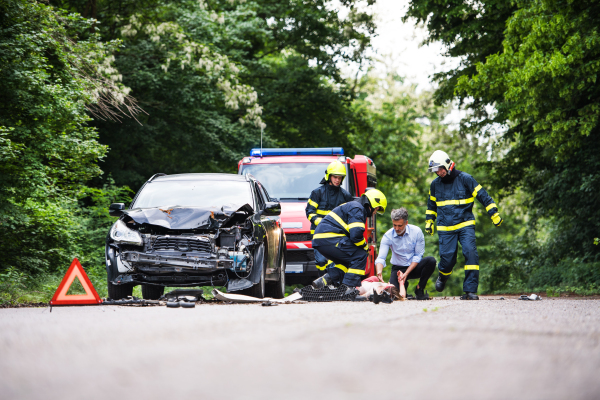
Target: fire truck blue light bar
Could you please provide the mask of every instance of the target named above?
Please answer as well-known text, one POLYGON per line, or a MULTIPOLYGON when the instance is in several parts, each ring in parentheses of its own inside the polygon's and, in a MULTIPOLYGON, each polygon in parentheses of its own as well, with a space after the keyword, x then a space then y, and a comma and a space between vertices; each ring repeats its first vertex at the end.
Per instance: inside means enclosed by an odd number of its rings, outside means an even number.
POLYGON ((250 151, 250 156, 256 157, 277 156, 311 155, 344 155, 344 150, 340 147, 332 147, 330 148, 263 148, 261 153, 261 148, 255 148, 250 151))

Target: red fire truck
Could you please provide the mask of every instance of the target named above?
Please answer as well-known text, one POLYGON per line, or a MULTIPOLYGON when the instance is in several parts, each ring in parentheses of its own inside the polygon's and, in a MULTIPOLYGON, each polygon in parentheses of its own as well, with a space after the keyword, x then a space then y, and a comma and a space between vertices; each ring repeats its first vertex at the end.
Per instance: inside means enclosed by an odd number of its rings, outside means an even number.
MULTIPOLYGON (((286 284, 309 284, 318 277, 312 246, 312 236, 310 232, 310 224, 305 214, 305 208, 310 194, 319 184, 329 163, 338 160, 346 165, 347 175, 343 182, 343 187, 356 197, 362 196, 367 187, 375 188, 377 184, 375 163, 369 158, 358 154, 354 158, 346 157, 342 148, 265 148, 261 149, 252 149, 249 157, 244 158, 238 162, 238 174, 250 173, 260 181, 268 192, 269 196, 280 201, 282 210, 281 215, 282 226, 286 235, 287 243, 286 284)), ((365 238, 369 246, 369 256, 366 269, 366 276, 372 276, 374 272, 374 262, 376 258, 376 212, 367 222, 365 238)))

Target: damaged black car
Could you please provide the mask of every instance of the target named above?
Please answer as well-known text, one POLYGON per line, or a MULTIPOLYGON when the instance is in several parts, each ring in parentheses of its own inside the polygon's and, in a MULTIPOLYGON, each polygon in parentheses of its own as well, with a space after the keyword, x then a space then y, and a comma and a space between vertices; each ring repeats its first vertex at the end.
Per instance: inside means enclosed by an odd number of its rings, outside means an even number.
POLYGON ((229 291, 261 298, 267 296, 283 299, 285 291, 285 270, 286 242, 279 217, 281 210, 280 204, 272 199, 261 184, 249 174, 243 176, 232 174, 180 174, 174 175, 156 174, 146 182, 136 195, 128 210, 123 203, 111 203, 109 215, 120 217, 111 228, 106 238, 106 263, 109 298, 120 299, 131 295, 134 286, 140 285, 144 299, 158 299, 164 292, 165 287, 224 286, 229 291))

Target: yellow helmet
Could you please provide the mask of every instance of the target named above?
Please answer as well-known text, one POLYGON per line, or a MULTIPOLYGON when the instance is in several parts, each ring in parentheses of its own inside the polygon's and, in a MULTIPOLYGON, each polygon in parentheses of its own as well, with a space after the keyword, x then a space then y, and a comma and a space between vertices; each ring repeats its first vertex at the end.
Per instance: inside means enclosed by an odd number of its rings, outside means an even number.
POLYGON ((380 190, 376 189, 369 189, 364 194, 368 199, 372 208, 379 214, 384 214, 385 210, 387 206, 387 201, 386 197, 380 190))
POLYGON ((344 164, 339 161, 335 161, 331 162, 328 166, 326 170, 325 179, 325 181, 329 181, 330 174, 331 175, 339 175, 345 177, 346 175, 346 169, 344 165, 344 164))

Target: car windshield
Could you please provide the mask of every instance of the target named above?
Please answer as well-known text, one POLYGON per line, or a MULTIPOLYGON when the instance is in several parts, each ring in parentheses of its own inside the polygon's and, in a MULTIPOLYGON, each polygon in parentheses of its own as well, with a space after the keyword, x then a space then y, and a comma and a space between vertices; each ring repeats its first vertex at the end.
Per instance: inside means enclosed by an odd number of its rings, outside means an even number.
POLYGON ((148 182, 137 197, 131 208, 148 208, 165 206, 200 207, 204 208, 229 209, 237 209, 245 204, 253 205, 249 182, 232 181, 200 180, 187 181, 181 180, 168 180, 163 181, 148 182))
MULTIPOLYGON (((241 174, 250 173, 260 182, 263 184, 271 197, 281 200, 307 200, 312 190, 319 186, 319 182, 324 178, 325 171, 329 163, 278 163, 274 164, 265 164, 243 165, 241 174)), ((347 185, 348 179, 344 179, 342 186, 344 189, 349 190, 347 185)))

